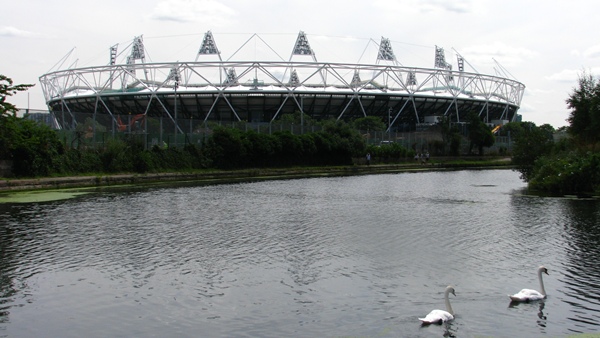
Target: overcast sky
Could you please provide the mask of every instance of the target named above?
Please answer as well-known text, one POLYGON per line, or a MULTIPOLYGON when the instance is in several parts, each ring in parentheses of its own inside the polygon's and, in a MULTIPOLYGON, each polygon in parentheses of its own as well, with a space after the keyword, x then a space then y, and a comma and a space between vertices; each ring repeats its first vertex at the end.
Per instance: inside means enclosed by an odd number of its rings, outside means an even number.
MULTIPOLYGON (((37 86, 8 100, 20 108, 46 109, 39 81, 40 76, 56 68, 64 57, 69 55, 62 68, 74 65, 81 67, 109 64, 109 47, 118 44, 121 52, 135 36, 143 35, 148 61, 156 62, 193 61, 206 31, 212 31, 223 58, 227 59, 255 32, 284 59, 288 59, 299 30, 305 32, 318 61, 375 63, 375 58, 362 54, 372 41, 379 43, 382 37, 389 38, 397 60, 404 66, 433 68, 435 45, 444 48, 447 61, 456 69, 456 51, 468 62, 467 70, 493 75, 504 69, 507 75, 523 83, 527 87, 519 112, 525 121, 531 121, 539 125, 547 123, 557 128, 568 124, 566 120, 569 114, 565 102, 583 71, 600 76, 600 37, 597 18, 600 11, 600 0, 543 1, 513 0, 311 0, 290 1, 264 0, 108 0, 96 1, 0 0, 0 73, 12 78, 17 84, 31 83, 37 86)), ((259 59, 262 40, 255 40, 247 49, 259 59)))

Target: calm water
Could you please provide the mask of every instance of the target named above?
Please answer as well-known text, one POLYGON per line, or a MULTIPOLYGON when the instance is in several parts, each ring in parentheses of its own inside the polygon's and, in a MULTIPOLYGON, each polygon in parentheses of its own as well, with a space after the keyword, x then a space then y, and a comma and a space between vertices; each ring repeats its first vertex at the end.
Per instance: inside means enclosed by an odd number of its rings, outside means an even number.
POLYGON ((151 188, 126 191, 102 191, 60 202, 0 205, 0 336, 13 337, 372 337, 563 337, 581 333, 600 333, 600 201, 526 196, 517 173, 509 170, 402 173, 398 174, 275 181, 214 186, 151 188), (443 291, 448 284, 456 285, 456 297, 450 296, 457 318, 450 325, 421 327, 417 318, 436 308, 444 308, 443 291), (539 289, 535 270, 543 263, 551 274, 543 277, 549 297, 543 302, 511 306, 507 295, 526 287, 539 289))

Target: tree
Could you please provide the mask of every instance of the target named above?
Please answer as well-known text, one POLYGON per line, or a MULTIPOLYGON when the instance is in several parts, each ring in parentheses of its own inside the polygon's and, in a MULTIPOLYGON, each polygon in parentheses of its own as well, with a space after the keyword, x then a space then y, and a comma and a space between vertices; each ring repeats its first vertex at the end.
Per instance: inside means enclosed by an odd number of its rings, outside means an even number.
POLYGON ((516 170, 521 173, 521 178, 529 182, 534 175, 534 166, 538 158, 549 155, 552 151, 554 144, 553 137, 554 129, 551 125, 547 124, 537 127, 533 122, 511 122, 504 126, 503 129, 510 132, 514 143, 512 150, 512 160, 516 167, 516 170))
POLYGON ((448 153, 453 156, 458 156, 460 151, 460 146, 462 137, 459 130, 456 126, 451 124, 451 120, 450 116, 443 116, 439 122, 440 130, 442 137, 443 142, 446 148, 448 148, 448 153))
POLYGON ((0 116, 4 116, 11 113, 16 114, 17 110, 16 106, 6 101, 6 98, 15 94, 21 91, 25 91, 35 85, 31 84, 22 84, 14 85, 12 79, 4 75, 0 74, 0 116))
POLYGON ((491 147, 495 143, 495 139, 492 133, 490 128, 484 123, 476 113, 472 112, 468 116, 468 129, 470 144, 469 150, 470 152, 475 145, 478 149, 479 155, 483 155, 483 147, 491 147))
POLYGON ((316 124, 316 121, 311 118, 308 114, 299 111, 295 111, 294 113, 290 114, 285 114, 281 115, 278 119, 274 121, 274 123, 286 126, 289 125, 295 125, 299 126, 301 125, 308 126, 312 126, 316 124))
POLYGON ((354 128, 361 131, 382 131, 386 129, 386 125, 381 118, 373 116, 368 116, 366 117, 358 118, 353 121, 354 128))
POLYGON ((600 133, 597 132, 600 130, 600 82, 591 75, 584 72, 579 78, 578 83, 578 87, 574 88, 573 92, 566 101, 567 105, 571 112, 567 120, 570 124, 568 130, 570 134, 582 143, 595 143, 600 141, 600 133))
POLYGON ((60 141, 56 132, 46 125, 30 120, 10 116, 4 118, 14 120, 16 128, 12 136, 12 141, 9 148, 13 164, 13 173, 17 176, 47 176, 55 170, 55 162, 58 157, 64 153, 64 146, 60 141))

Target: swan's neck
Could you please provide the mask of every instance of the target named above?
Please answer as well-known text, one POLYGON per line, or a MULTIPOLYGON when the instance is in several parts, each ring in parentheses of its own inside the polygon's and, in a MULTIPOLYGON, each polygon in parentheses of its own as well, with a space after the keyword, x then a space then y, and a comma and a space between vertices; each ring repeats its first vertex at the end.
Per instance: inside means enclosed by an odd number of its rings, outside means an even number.
POLYGON ((448 290, 446 290, 445 293, 445 303, 447 311, 448 312, 452 315, 454 315, 454 313, 450 303, 449 298, 450 291, 448 290))
POLYGON ((542 270, 538 270, 538 276, 540 284, 540 291, 545 297, 546 295, 546 294, 543 281, 542 274, 542 270))

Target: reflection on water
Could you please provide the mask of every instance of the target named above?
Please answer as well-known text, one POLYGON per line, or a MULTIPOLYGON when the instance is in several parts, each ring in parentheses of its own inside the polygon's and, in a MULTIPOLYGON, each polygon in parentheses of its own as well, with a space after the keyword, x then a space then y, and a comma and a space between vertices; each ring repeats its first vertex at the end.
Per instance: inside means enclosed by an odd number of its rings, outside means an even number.
POLYGON ((572 307, 569 319, 577 322, 578 332, 584 332, 589 325, 600 325, 600 313, 587 311, 591 308, 600 308, 600 289, 597 284, 600 279, 600 228, 600 213, 598 209, 598 202, 593 200, 582 201, 568 200, 561 206, 565 219, 564 226, 566 243, 565 247, 566 257, 564 268, 566 272, 561 281, 564 285, 563 292, 572 307))
POLYGON ((547 198, 525 195, 517 173, 505 170, 400 174, 277 181, 213 186, 139 189, 127 192, 105 191, 67 201, 0 206, 0 336, 102 336, 179 336, 274 337, 339 336, 420 337, 434 336, 457 337, 493 336, 510 337, 558 337, 580 332, 600 332, 600 268, 599 201, 547 198), (458 295, 451 301, 457 317, 452 323, 421 327, 417 317, 444 306, 443 291, 447 284, 455 284, 458 295), (543 263, 551 274, 544 279, 548 297, 545 301, 514 305, 506 295, 538 286, 536 268, 543 263))

